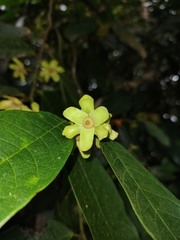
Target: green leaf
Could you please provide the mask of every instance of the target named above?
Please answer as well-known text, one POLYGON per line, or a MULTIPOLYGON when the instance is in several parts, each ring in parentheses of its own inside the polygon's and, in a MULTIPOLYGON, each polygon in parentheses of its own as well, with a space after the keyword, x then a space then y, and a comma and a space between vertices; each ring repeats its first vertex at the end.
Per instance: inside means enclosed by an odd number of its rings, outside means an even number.
POLYGON ((101 145, 102 150, 111 167, 120 183, 124 189, 135 212, 141 223, 146 230, 149 234, 154 240, 171 240, 180 239, 179 229, 180 223, 180 201, 167 189, 147 170, 122 146, 116 142, 102 142, 101 145))
POLYGON ((16 37, 18 38, 23 37, 27 37, 31 33, 29 29, 28 28, 20 27, 16 27, 9 24, 7 24, 0 22, 0 37, 9 37, 11 38, 16 37))
POLYGON ((179 167, 173 163, 173 162, 169 160, 171 159, 166 158, 162 159, 161 163, 152 167, 151 168, 151 172, 154 176, 160 180, 165 181, 171 181, 171 180, 176 178, 175 173, 179 172, 179 167))
POLYGON ((59 222, 53 220, 49 220, 48 223, 47 227, 39 234, 40 233, 36 233, 31 230, 23 230, 18 227, 14 227, 9 230, 8 231, 1 234, 0 237, 1 240, 12 240, 16 239, 21 240, 28 240, 26 239, 33 240, 31 239, 40 240, 68 240, 72 238, 73 234, 73 232, 68 228, 64 225, 59 222))
POLYGON ((30 47, 27 43, 20 39, 15 37, 0 37, 0 58, 6 58, 10 59, 14 57, 23 57, 27 55, 32 55, 33 53, 32 49, 30 47))
POLYGON ((147 57, 147 54, 143 46, 142 45, 131 32, 127 31, 126 28, 125 28, 121 25, 119 21, 114 21, 112 25, 112 28, 115 34, 119 37, 120 41, 126 44, 137 52, 143 59, 147 57))
POLYGON ((0 111, 0 118, 0 174, 0 226, 3 226, 13 215, 27 204, 33 197, 38 192, 45 188, 57 175, 63 167, 67 159, 71 152, 73 145, 73 141, 69 140, 62 136, 62 130, 67 125, 65 121, 50 113, 46 112, 39 112, 39 113, 11 110, 13 111, 0 111))
POLYGON ((170 142, 169 139, 165 133, 156 125, 153 122, 146 120, 141 121, 143 122, 145 126, 147 131, 150 135, 154 137, 162 144, 166 146, 170 146, 170 142))
POLYGON ((3 6, 4 4, 7 8, 8 7, 19 4, 24 3, 24 0, 16 0, 16 2, 15 2, 11 0, 3 0, 3 6))
POLYGON ((106 172, 103 167, 97 159, 86 160, 79 156, 78 159, 70 173, 69 178, 73 191, 91 231, 94 240, 127 239, 139 239, 138 234, 134 226, 127 216, 124 206, 123 202, 116 188, 111 179, 106 172))
POLYGON ((14 87, 11 87, 7 85, 0 85, 0 97, 3 97, 3 95, 8 95, 19 96, 23 96, 24 94, 18 89, 14 87))

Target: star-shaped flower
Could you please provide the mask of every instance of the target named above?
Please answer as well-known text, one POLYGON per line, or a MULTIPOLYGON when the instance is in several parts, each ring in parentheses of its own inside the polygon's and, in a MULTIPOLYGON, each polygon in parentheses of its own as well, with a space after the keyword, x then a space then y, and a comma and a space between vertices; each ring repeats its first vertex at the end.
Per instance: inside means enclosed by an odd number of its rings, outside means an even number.
POLYGON ((40 73, 40 75, 43 79, 44 77, 45 82, 48 82, 50 78, 52 78, 54 82, 58 82, 60 81, 60 77, 59 73, 64 73, 65 71, 63 67, 59 66, 58 65, 58 61, 54 60, 51 60, 49 64, 47 61, 42 61, 41 64, 42 68, 43 68, 40 73))
POLYGON ((15 64, 10 64, 9 67, 10 69, 14 70, 13 75, 13 77, 17 78, 21 78, 20 79, 23 83, 25 80, 25 75, 27 74, 24 64, 16 58, 11 59, 13 60, 15 64))
POLYGON ((93 145, 94 135, 97 137, 98 141, 101 141, 103 139, 108 137, 113 140, 117 137, 118 133, 111 129, 109 122, 111 115, 105 107, 101 106, 95 109, 94 108, 94 102, 93 98, 88 95, 84 95, 80 100, 79 103, 81 110, 77 108, 73 107, 70 107, 66 109, 63 113, 64 116, 71 121, 72 124, 70 126, 66 126, 62 133, 65 136, 70 139, 74 137, 76 137, 76 143, 83 157, 83 152, 87 157, 90 155, 88 152, 92 146, 93 145))

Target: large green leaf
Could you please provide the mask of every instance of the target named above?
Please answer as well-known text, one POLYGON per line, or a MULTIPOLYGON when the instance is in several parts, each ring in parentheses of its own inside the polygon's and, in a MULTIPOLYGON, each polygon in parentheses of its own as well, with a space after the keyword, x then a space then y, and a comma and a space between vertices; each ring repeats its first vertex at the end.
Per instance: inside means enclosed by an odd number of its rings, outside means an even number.
POLYGON ((73 232, 68 228, 59 222, 53 220, 49 220, 48 223, 47 227, 43 229, 43 230, 40 234, 31 230, 23 230, 18 227, 14 227, 8 230, 8 231, 1 234, 0 237, 1 240, 15 240, 13 239, 20 240, 63 240, 68 240, 72 238, 73 234, 73 232))
POLYGON ((67 122, 50 113, 46 112, 39 112, 39 113, 11 110, 13 111, 1 111, 0 114, 0 180, 0 226, 7 222, 15 213, 26 205, 33 197, 38 192, 45 188, 57 175, 64 165, 73 147, 73 141, 71 141, 62 136, 62 131, 67 122))
POLYGON ((134 226, 127 216, 126 213, 123 202, 113 182, 103 167, 97 159, 86 160, 81 157, 79 157, 69 176, 70 183, 72 187, 73 191, 82 210, 84 216, 88 224, 92 234, 94 240, 126 239, 130 239, 134 240, 139 239, 138 234, 134 226))
POLYGON ((102 142, 101 147, 104 154, 120 183, 124 189, 135 212, 141 223, 146 230, 153 239, 158 240, 167 240, 180 239, 180 233, 179 229, 180 223, 180 201, 169 191, 147 170, 122 146, 116 142, 102 142))

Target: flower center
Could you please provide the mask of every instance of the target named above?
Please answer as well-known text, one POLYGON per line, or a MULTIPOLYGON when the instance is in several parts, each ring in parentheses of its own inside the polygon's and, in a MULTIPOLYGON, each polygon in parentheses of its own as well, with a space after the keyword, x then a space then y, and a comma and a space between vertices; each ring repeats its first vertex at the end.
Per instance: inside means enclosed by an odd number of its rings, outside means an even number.
POLYGON ((18 70, 19 73, 21 74, 25 74, 24 68, 19 67, 18 70))
POLYGON ((49 68, 48 70, 51 75, 54 71, 54 68, 49 68))
POLYGON ((94 126, 94 122, 92 118, 90 117, 86 117, 85 119, 84 117, 83 123, 83 127, 87 128, 88 129, 95 127, 94 126))

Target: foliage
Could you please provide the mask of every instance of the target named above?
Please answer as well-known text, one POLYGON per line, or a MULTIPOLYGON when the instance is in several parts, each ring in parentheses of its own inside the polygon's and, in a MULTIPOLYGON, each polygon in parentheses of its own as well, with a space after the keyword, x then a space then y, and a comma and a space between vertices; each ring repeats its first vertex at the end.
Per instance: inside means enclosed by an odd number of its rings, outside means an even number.
POLYGON ((73 1, 51 0, 42 0, 16 1, 4 0, 0 8, 0 129, 1 136, 0 141, 0 239, 41 239, 53 239, 106 240, 113 239, 162 240, 180 239, 179 229, 180 221, 180 195, 179 182, 180 165, 179 108, 180 104, 179 93, 180 63, 179 40, 180 4, 178 0, 162 1, 131 0, 127 1, 77 0, 73 1), (72 123, 65 121, 64 116, 72 123))

